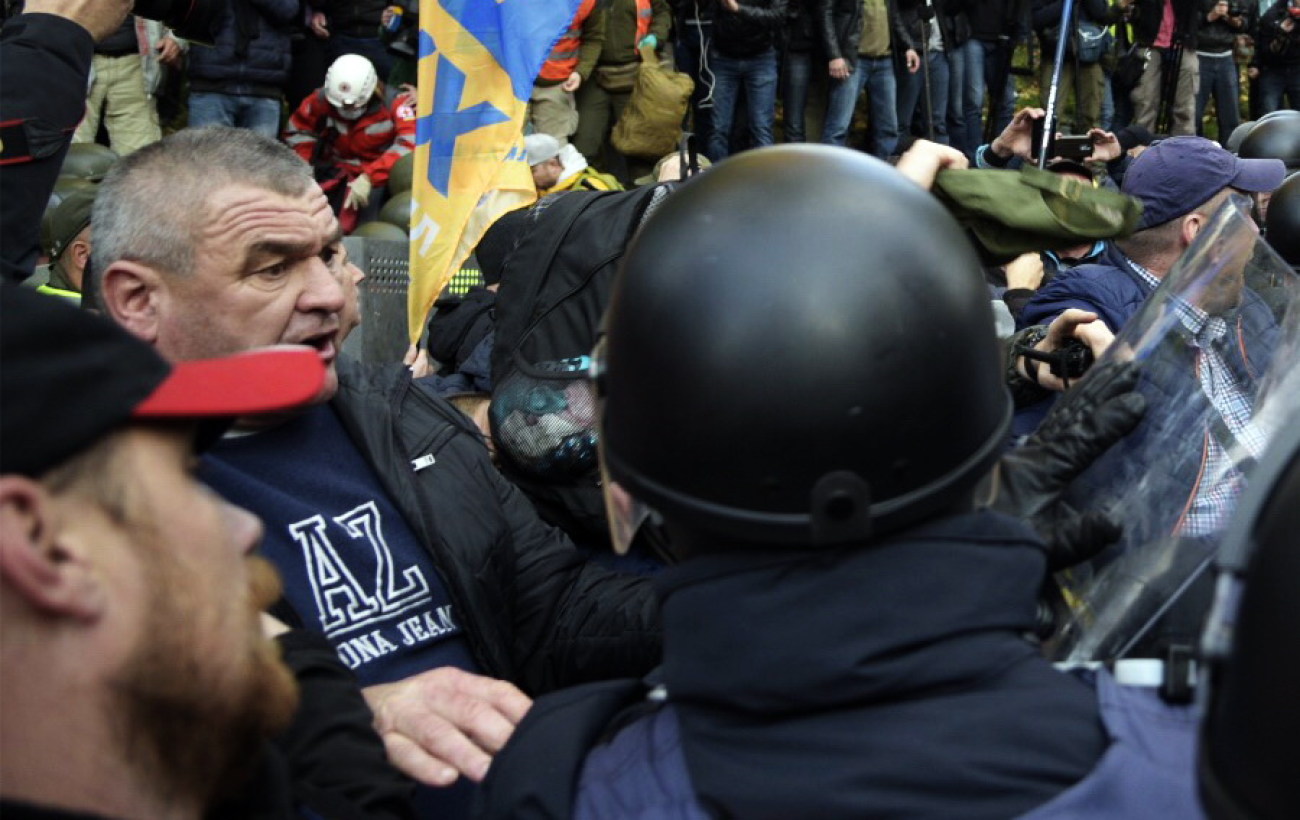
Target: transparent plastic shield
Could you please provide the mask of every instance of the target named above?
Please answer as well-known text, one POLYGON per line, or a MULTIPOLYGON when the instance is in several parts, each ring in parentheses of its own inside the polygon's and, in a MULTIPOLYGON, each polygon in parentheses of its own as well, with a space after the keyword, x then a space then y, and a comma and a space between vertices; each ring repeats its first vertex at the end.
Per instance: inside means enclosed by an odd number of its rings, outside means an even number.
POLYGON ((1079 510, 1103 510, 1124 526, 1123 540, 1093 561, 1059 575, 1072 615, 1052 646, 1053 657, 1070 663, 1123 658, 1210 565, 1222 534, 1259 458, 1265 454, 1288 414, 1300 404, 1300 280, 1260 237, 1243 204, 1235 198, 1219 210, 1136 315, 1126 324, 1102 360, 1137 360, 1142 365, 1139 389, 1147 399, 1148 412, 1139 427, 1085 472, 1071 487, 1066 499, 1079 510))

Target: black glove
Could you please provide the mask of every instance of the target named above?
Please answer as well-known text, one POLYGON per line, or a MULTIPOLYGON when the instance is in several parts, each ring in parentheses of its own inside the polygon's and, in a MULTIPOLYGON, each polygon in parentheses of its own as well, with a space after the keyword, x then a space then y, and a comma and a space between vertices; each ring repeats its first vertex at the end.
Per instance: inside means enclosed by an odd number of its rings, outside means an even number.
POLYGON ((1086 561, 1119 538, 1120 526, 1100 512, 1077 513, 1060 499, 1067 487, 1113 444, 1133 430, 1146 410, 1145 397, 1133 390, 1139 377, 1138 364, 1112 362, 1093 367, 1089 374, 1059 400, 1040 427, 1023 446, 1002 457, 992 478, 989 508, 1029 521, 1047 543, 1049 569, 1054 572, 1086 561))

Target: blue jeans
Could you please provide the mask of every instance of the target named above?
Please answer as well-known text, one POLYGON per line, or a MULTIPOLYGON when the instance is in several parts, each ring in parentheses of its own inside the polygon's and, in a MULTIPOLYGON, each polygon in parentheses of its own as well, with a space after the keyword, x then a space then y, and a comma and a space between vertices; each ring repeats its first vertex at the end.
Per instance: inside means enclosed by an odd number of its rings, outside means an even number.
POLYGON ((266 97, 205 92, 191 92, 189 99, 189 126, 194 127, 221 125, 246 128, 274 139, 280 134, 281 106, 279 100, 266 97))
POLYGON ((1238 69, 1232 52, 1217 56, 1199 56, 1199 86, 1197 95, 1195 120, 1198 135, 1204 136, 1203 117, 1210 95, 1214 97, 1219 130, 1219 140, 1223 142, 1240 123, 1239 106, 1239 78, 1238 69))
MULTIPOLYGON (((962 47, 967 54, 966 69, 962 92, 965 126, 965 143, 971 152, 983 142, 983 113, 985 93, 990 79, 996 70, 1000 52, 999 44, 986 42, 972 38, 962 47)), ((990 116, 993 120, 995 135, 1009 123, 1014 113, 1016 98, 1013 76, 1008 72, 1000 106, 997 111, 992 111, 995 101, 990 99, 990 116)))
POLYGON ((808 100, 811 77, 812 53, 808 51, 790 51, 785 54, 782 82, 783 118, 784 138, 786 142, 806 142, 806 119, 805 114, 808 100))
POLYGON ((894 152, 898 139, 896 84, 892 57, 887 56, 878 58, 859 56, 852 74, 844 80, 832 79, 822 142, 833 145, 844 145, 849 132, 860 92, 865 85, 869 95, 869 121, 873 137, 871 153, 885 160, 894 152))
POLYGON ((777 53, 774 47, 754 57, 738 58, 727 57, 714 50, 710 51, 709 62, 714 75, 712 128, 708 143, 708 157, 716 162, 730 155, 729 137, 740 88, 744 87, 748 116, 749 137, 752 147, 772 145, 778 75, 777 53))
POLYGON ((1261 115, 1283 108, 1283 97, 1286 96, 1289 108, 1300 108, 1300 64, 1291 66, 1261 66, 1258 82, 1261 104, 1261 115))
POLYGON ((990 87, 989 118, 993 119, 995 135, 1005 128, 1014 116, 1017 100, 1017 94, 1014 76, 1010 72, 1011 63, 1010 58, 1014 45, 1008 42, 997 45, 985 43, 985 54, 984 67, 986 88, 990 86, 995 75, 999 70, 998 64, 1005 57, 1006 64, 1001 68, 1004 73, 1004 89, 1001 95, 1001 105, 994 111, 995 101, 990 87))
POLYGON ((1098 126, 1104 130, 1110 131, 1117 130, 1112 127, 1115 119, 1116 109, 1110 74, 1106 74, 1103 82, 1102 97, 1098 126))
POLYGON ((915 117, 920 126, 918 135, 945 144, 949 143, 946 119, 949 91, 949 66, 945 53, 941 51, 930 51, 927 55, 927 64, 913 74, 905 70, 898 76, 898 121, 902 131, 909 132, 915 117), (926 132, 929 126, 925 97, 926 77, 928 70, 930 105, 929 110, 933 125, 933 137, 926 132))
POLYGON ((978 143, 972 145, 968 144, 964 100, 965 86, 969 60, 968 52, 963 45, 945 52, 948 66, 947 132, 950 145, 971 156, 978 147, 978 143))

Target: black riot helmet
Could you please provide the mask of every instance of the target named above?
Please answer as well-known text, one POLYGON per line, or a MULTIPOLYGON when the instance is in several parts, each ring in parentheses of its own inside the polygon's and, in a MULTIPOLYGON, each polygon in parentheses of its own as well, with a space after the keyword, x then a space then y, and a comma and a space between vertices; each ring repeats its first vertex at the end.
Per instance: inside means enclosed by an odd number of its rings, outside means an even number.
POLYGON ((1256 122, 1261 122, 1270 121, 1276 119, 1281 119, 1300 118, 1300 111, 1293 109, 1277 109, 1261 116, 1256 122))
POLYGON ((1269 202, 1267 216, 1265 222, 1265 237, 1269 244, 1294 268, 1300 268, 1300 172, 1291 174, 1273 194, 1269 202))
POLYGON ((1285 163, 1288 170, 1300 170, 1300 116, 1261 119, 1251 130, 1242 142, 1238 153, 1241 158, 1265 158, 1280 159, 1285 163))
POLYGON ((670 531, 690 533, 691 551, 711 544, 798 547, 866 541, 925 519, 964 501, 1001 450, 1012 409, 1003 382, 990 302, 975 253, 955 221, 934 198, 881 161, 849 149, 788 144, 739 154, 684 185, 645 222, 629 247, 611 298, 595 368, 604 398, 601 441, 605 470, 630 495, 659 513, 670 531))
POLYGON ((1300 421, 1293 416, 1267 457, 1259 465, 1220 548, 1218 586, 1202 644, 1207 670, 1202 680, 1205 705, 1198 765, 1202 805, 1213 820, 1278 820, 1295 817, 1300 801, 1300 709, 1296 709, 1296 695, 1300 690, 1300 657, 1293 640, 1300 628, 1300 552, 1295 537, 1300 528, 1300 421))

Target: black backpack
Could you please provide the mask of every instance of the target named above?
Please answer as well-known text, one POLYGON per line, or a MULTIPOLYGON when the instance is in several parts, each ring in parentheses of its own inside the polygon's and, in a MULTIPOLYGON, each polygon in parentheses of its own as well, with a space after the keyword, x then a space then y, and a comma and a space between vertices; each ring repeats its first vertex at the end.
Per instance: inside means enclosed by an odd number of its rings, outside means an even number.
POLYGON ((575 191, 545 197, 529 210, 532 225, 506 259, 496 303, 496 334, 492 357, 493 399, 489 415, 502 471, 532 499, 544 519, 568 532, 578 542, 605 541, 607 534, 596 460, 595 400, 588 377, 589 353, 595 345, 620 258, 641 222, 671 190, 671 185, 654 185, 630 191, 593 192, 575 191))

